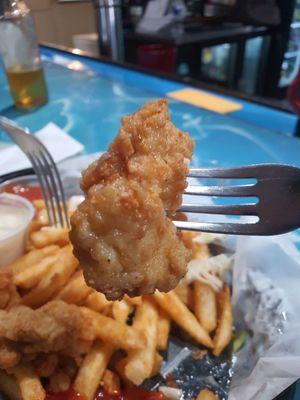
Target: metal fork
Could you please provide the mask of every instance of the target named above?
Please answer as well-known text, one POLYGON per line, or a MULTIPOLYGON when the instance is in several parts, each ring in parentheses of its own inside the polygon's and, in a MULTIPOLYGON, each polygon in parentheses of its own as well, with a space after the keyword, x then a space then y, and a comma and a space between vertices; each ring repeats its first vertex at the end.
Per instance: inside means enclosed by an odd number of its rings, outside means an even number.
POLYGON ((0 116, 0 126, 20 148, 25 154, 31 163, 37 177, 45 203, 50 225, 58 225, 69 228, 69 221, 66 202, 62 184, 58 170, 54 161, 51 155, 47 149, 35 136, 31 135, 28 131, 21 128, 12 121, 4 117, 0 116))
POLYGON ((216 223, 218 222, 201 222, 200 217, 195 221, 173 221, 178 229, 186 230, 243 235, 274 235, 286 233, 300 227, 300 168, 286 165, 274 164, 263 164, 232 168, 202 168, 190 169, 188 177, 197 178, 230 179, 255 179, 256 183, 252 184, 232 186, 188 186, 184 193, 195 196, 232 197, 258 197, 258 202, 236 205, 206 205, 196 204, 196 201, 190 204, 183 203, 179 210, 186 213, 213 214, 241 216, 255 216, 259 218, 257 222, 248 221, 216 223))

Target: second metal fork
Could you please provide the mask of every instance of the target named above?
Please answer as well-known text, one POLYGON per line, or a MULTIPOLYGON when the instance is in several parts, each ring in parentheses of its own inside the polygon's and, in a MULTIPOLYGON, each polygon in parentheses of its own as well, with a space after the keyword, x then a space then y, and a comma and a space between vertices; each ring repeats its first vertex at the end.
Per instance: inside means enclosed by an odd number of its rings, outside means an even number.
POLYGON ((255 179, 256 183, 252 184, 232 186, 188 186, 184 193, 195 196, 232 197, 258 197, 258 202, 247 204, 217 205, 213 204, 203 205, 196 202, 190 203, 183 203, 179 210, 186 213, 230 215, 239 216, 254 216, 259 220, 255 222, 202 222, 199 215, 196 221, 173 221, 179 229, 188 230, 244 235, 276 235, 291 231, 300 227, 300 169, 292 166, 276 164, 262 164, 236 168, 205 168, 191 169, 188 177, 197 178, 230 179, 255 179))
POLYGON ((37 138, 21 128, 12 121, 4 117, 0 116, 0 126, 20 148, 25 154, 31 163, 37 177, 45 203, 46 208, 50 225, 59 225, 63 227, 69 227, 69 221, 63 188, 59 173, 55 163, 51 155, 47 149, 37 138))

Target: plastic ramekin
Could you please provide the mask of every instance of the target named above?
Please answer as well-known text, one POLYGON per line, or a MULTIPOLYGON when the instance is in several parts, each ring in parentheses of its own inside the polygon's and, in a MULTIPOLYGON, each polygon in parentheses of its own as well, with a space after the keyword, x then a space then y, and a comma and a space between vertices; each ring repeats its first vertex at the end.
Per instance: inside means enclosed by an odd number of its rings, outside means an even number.
POLYGON ((35 209, 31 202, 24 198, 20 196, 12 194, 4 193, 0 193, 0 207, 6 206, 25 211, 24 212, 21 220, 21 217, 19 223, 15 228, 9 230, 6 234, 0 234, 0 268, 5 266, 11 263, 16 259, 21 256, 24 252, 26 240, 29 224, 33 217, 35 213, 35 209))

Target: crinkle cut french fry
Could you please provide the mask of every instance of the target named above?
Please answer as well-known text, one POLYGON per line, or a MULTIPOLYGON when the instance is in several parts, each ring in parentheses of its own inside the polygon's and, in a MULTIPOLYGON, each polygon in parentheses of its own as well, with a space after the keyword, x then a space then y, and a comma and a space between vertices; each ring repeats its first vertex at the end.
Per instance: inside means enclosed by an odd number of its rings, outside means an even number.
POLYGON ((111 304, 112 304, 112 301, 107 300, 104 294, 97 292, 94 291, 88 296, 85 302, 85 306, 95 311, 100 312, 106 307, 111 304))
POLYGON ((53 244, 57 244, 61 246, 66 246, 69 242, 69 233, 67 229, 54 227, 50 227, 46 229, 33 232, 30 236, 30 239, 33 244, 36 248, 42 248, 48 245, 53 244))
POLYGON ((32 289, 29 293, 22 297, 22 303, 32 308, 36 308, 47 302, 59 289, 67 283, 70 277, 73 273, 77 267, 78 263, 77 259, 73 255, 72 250, 72 246, 68 245, 61 249, 58 257, 52 267, 38 284, 37 286, 32 289))
POLYGON ((44 258, 53 254, 59 250, 59 246, 55 245, 50 245, 40 249, 35 249, 31 251, 23 256, 19 258, 9 266, 13 274, 14 275, 15 275, 27 268, 39 262, 44 259, 44 258))
POLYGON ((30 223, 28 232, 31 236, 31 233, 40 229, 43 227, 48 226, 49 224, 48 216, 45 208, 40 210, 39 209, 36 216, 30 223))
POLYGON ((22 400, 20 390, 18 384, 15 379, 12 375, 9 375, 4 371, 0 369, 0 393, 4 394, 10 400, 22 400))
POLYGON ((46 209, 45 208, 40 210, 39 209, 36 219, 40 224, 41 226, 45 226, 49 225, 49 221, 46 209))
POLYGON ((210 285, 203 283, 199 281, 194 281, 193 285, 194 293, 194 312, 196 317, 205 330, 209 333, 215 330, 217 325, 217 308, 216 293, 210 285))
POLYGON ((44 400, 46 395, 45 391, 41 383, 40 379, 30 364, 20 364, 13 368, 12 371, 19 385, 22 397, 22 400, 44 400))
POLYGON ((55 370, 51 376, 49 378, 49 391, 55 393, 64 392, 68 391, 71 385, 71 380, 69 376, 60 368, 56 370, 55 370))
POLYGON ((193 305, 193 293, 189 284, 184 280, 182 280, 177 286, 174 290, 174 291, 181 301, 190 309, 192 309, 193 305))
POLYGON ((196 232, 188 231, 181 231, 180 234, 181 234, 181 238, 183 242, 187 248, 192 249, 193 242, 193 238, 197 236, 197 234, 196 232))
POLYGON ((114 372, 108 369, 107 368, 103 375, 101 384, 105 392, 109 394, 109 395, 113 395, 120 394, 121 388, 120 379, 118 375, 114 372))
POLYGON ((155 356, 153 368, 151 374, 151 376, 153 376, 157 375, 160 371, 161 366, 163 359, 163 357, 157 352, 156 351, 155 356))
POLYGON ((146 379, 150 377, 154 368, 156 353, 156 343, 157 327, 158 313, 156 305, 147 297, 143 298, 141 306, 138 306, 134 317, 133 328, 144 332, 147 341, 145 348, 138 350, 129 351, 126 359, 126 363, 124 373, 127 379, 136 385, 140 385, 146 379))
POLYGON ((157 329, 157 349, 160 350, 166 350, 167 348, 168 341, 171 323, 170 318, 166 312, 162 310, 159 310, 159 315, 157 329))
POLYGON ((195 316, 191 312, 178 297, 172 290, 171 292, 167 293, 155 292, 154 297, 160 306, 177 324, 180 327, 199 343, 209 348, 213 348, 213 343, 209 335, 197 320, 195 316))
POLYGON ((142 301, 142 297, 140 296, 134 297, 130 297, 127 295, 125 295, 124 298, 128 303, 133 305, 136 306, 141 305, 142 301))
POLYGON ((62 300, 65 302, 72 304, 78 304, 85 300, 90 293, 92 292, 92 288, 88 287, 84 279, 82 271, 75 275, 77 276, 72 277, 70 281, 60 290, 54 298, 58 300, 62 300))
MULTIPOLYGON (((41 225, 40 221, 39 221, 35 219, 33 220, 29 223, 28 232, 28 233, 30 237, 31 233, 36 231, 40 229, 42 225, 41 225)), ((26 252, 30 246, 29 247, 29 242, 27 242, 26 245, 26 252)))
POLYGON ((93 346, 91 350, 85 357, 80 367, 74 382, 73 386, 76 392, 77 392, 84 396, 88 400, 94 399, 95 392, 99 386, 102 376, 106 368, 114 350, 113 346, 107 343, 96 341, 93 346))
POLYGON ((33 244, 30 239, 28 239, 25 245, 25 254, 29 252, 31 252, 37 249, 35 247, 33 244))
POLYGON ((132 383, 128 381, 128 380, 125 375, 125 368, 127 361, 127 359, 125 358, 121 358, 115 362, 114 367, 118 374, 122 379, 122 380, 125 384, 132 385, 132 383))
POLYGON ((105 343, 109 343, 113 345, 117 348, 120 348, 125 350, 136 349, 141 349, 145 346, 146 342, 144 333, 132 327, 105 316, 85 307, 80 307, 81 315, 86 319, 89 326, 95 333, 95 336, 100 339, 105 343))
POLYGON ((25 289, 30 289, 37 285, 38 283, 47 272, 50 269, 57 259, 59 255, 59 251, 55 254, 53 254, 45 258, 23 270, 18 273, 14 276, 14 283, 19 287, 25 289))
POLYGON ((207 244, 201 244, 195 243, 195 247, 193 257, 195 259, 201 260, 206 259, 210 256, 210 253, 209 248, 207 244))
POLYGON ((214 393, 207 389, 204 389, 199 392, 199 393, 196 400, 219 400, 219 397, 214 394, 214 393))
POLYGON ((35 199, 37 200, 33 200, 33 204, 36 209, 39 210, 45 209, 45 201, 42 199, 35 199))
MULTIPOLYGON (((74 383, 74 388, 80 393, 85 396, 88 400, 92 400, 96 391, 99 386, 102 376, 114 351, 114 347, 113 345, 96 341, 91 350, 85 357, 81 365, 74 383)), ((119 322, 125 324, 126 321, 131 308, 125 299, 123 301, 113 303, 114 308, 113 313, 115 319, 119 322)))
POLYGON ((112 307, 112 314, 114 319, 122 323, 126 323, 126 321, 131 309, 131 305, 127 302, 128 301, 124 299, 122 300, 113 302, 112 307))
POLYGON ((112 304, 107 305, 103 310, 102 308, 101 314, 105 316, 107 316, 111 318, 112 318, 112 304))
POLYGON ((191 251, 192 249, 192 258, 195 259, 205 259, 209 257, 210 255, 210 251, 208 245, 204 243, 202 244, 195 242, 194 239, 200 234, 193 232, 185 231, 183 232, 182 233, 182 237, 185 244, 191 251))
POLYGON ((218 324, 215 335, 213 341, 214 343, 213 354, 218 357, 221 353, 230 342, 232 337, 232 331, 233 319, 231 301, 230 294, 230 290, 228 286, 224 285, 221 291, 217 294, 218 310, 219 317, 218 324))

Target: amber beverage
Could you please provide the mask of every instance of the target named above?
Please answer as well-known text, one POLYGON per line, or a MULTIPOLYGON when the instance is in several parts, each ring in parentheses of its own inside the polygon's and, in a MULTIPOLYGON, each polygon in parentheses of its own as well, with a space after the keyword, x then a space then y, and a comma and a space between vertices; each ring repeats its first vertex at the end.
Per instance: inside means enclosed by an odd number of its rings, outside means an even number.
POLYGON ((41 67, 33 69, 28 69, 17 66, 6 70, 8 81, 13 99, 17 107, 27 109, 37 107, 47 102, 47 91, 45 83, 43 70, 41 67))
POLYGON ((22 0, 0 0, 0 53, 7 76, 10 89, 16 107, 24 109, 31 109, 39 106, 47 102, 47 92, 39 50, 37 37, 32 16, 26 2, 22 0))

